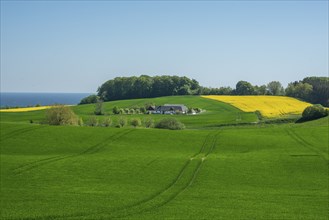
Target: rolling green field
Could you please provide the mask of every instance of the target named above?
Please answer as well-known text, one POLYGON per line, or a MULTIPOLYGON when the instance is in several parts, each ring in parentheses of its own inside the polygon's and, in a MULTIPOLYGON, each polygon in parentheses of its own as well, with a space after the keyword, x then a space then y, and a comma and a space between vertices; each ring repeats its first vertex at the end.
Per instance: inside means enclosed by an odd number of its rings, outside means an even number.
MULTIPOLYGON (((105 111, 109 114, 115 105, 124 108, 149 102, 154 102, 158 105, 168 103, 178 103, 205 109, 205 113, 190 116, 182 115, 175 116, 186 125, 187 129, 179 131, 127 127, 121 128, 62 126, 54 126, 30 124, 29 119, 39 123, 44 117, 44 111, 20 113, 0 113, 1 119, 1 219, 168 219, 328 219, 329 188, 328 171, 328 117, 302 124, 250 124, 259 121, 255 113, 245 113, 227 104, 194 96, 168 97, 143 100, 130 100, 105 103, 105 111), (225 126, 239 123, 251 123, 243 126, 225 126)), ((94 105, 73 106, 74 111, 86 120, 94 111, 94 105)), ((156 120, 169 116, 157 115, 138 115, 137 117, 152 117, 156 120)), ((115 122, 117 116, 109 115, 115 122)))

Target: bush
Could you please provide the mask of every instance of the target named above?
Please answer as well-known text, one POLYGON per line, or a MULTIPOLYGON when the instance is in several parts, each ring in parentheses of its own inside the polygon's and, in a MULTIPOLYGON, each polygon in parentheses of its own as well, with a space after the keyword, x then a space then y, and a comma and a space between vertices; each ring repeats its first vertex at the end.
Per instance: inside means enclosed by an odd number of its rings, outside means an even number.
POLYGON ((139 118, 135 118, 131 120, 131 125, 135 127, 136 129, 136 127, 141 125, 141 120, 139 118))
POLYGON ((88 104, 97 103, 99 101, 99 97, 96 95, 91 95, 89 96, 88 96, 84 98, 80 101, 79 105, 84 104, 88 104))
POLYGON ((116 106, 115 106, 112 111, 114 114, 120 114, 120 109, 116 106))
POLYGON ((122 109, 119 109, 119 114, 124 114, 125 113, 124 109, 120 108, 122 109))
POLYGON ((50 125, 77 125, 78 123, 78 118, 72 110, 71 108, 63 105, 59 105, 51 108, 46 111, 46 122, 50 125))
POLYGON ((146 112, 146 108, 144 107, 140 107, 140 109, 139 109, 142 114, 145 114, 146 112))
POLYGON ((145 118, 144 123, 146 128, 150 128, 154 126, 154 120, 151 118, 145 118))
POLYGON ((135 110, 134 109, 130 109, 129 112, 129 114, 135 114, 135 110))
POLYGON ((129 114, 130 110, 129 108, 125 108, 124 110, 125 114, 129 114))
POLYGON ((177 120, 178 119, 172 118, 165 118, 163 119, 157 123, 155 127, 157 128, 164 129, 177 130, 181 130, 185 128, 185 125, 177 120))
POLYGON ((95 109, 94 114, 97 115, 103 115, 104 113, 103 106, 103 102, 101 101, 97 102, 95 105, 95 109))
POLYGON ((120 117, 118 120, 118 124, 120 127, 124 127, 127 123, 127 119, 124 117, 120 117))
POLYGON ((94 127, 98 125, 98 118, 97 120, 96 116, 92 116, 88 119, 87 124, 89 126, 90 126, 94 127))
POLYGON ((109 118, 105 118, 102 124, 102 125, 106 127, 110 127, 112 125, 112 121, 111 118, 107 117, 109 118))
POLYGON ((81 126, 85 125, 84 124, 83 119, 81 117, 78 121, 78 125, 81 126))
POLYGON ((303 111, 301 120, 303 121, 307 121, 316 119, 324 117, 328 115, 328 110, 327 110, 323 107, 320 105, 312 105, 314 106, 309 106, 303 111))

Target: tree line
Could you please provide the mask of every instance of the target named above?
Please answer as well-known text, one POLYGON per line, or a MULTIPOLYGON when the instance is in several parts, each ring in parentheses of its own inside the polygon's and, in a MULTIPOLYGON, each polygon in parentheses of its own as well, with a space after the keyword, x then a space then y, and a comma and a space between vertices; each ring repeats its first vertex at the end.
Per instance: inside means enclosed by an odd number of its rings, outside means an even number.
POLYGON ((307 77, 302 80, 289 83, 285 89, 279 81, 272 81, 265 85, 253 85, 249 82, 245 81, 238 81, 235 88, 227 87, 212 88, 200 86, 199 82, 194 79, 191 79, 187 77, 171 76, 166 75, 153 77, 145 75, 142 75, 138 77, 134 76, 130 77, 117 77, 107 81, 100 86, 97 91, 97 95, 91 95, 81 100, 80 104, 95 103, 100 100, 104 101, 108 101, 139 98, 149 98, 165 96, 184 95, 270 95, 279 96, 284 95, 297 98, 308 102, 325 106, 329 106, 329 77, 307 77))

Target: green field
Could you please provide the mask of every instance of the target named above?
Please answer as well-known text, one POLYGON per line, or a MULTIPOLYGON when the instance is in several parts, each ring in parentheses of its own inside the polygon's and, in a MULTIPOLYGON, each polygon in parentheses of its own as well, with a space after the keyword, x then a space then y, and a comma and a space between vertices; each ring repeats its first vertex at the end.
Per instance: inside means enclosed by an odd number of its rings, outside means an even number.
MULTIPOLYGON (((174 219, 328 219, 329 188, 328 171, 328 117, 310 122, 298 124, 252 124, 259 120, 254 113, 245 113, 227 104, 194 96, 168 97, 143 100, 130 100, 105 103, 105 110, 109 115, 115 105, 125 108, 154 101, 157 105, 168 103, 178 103, 205 109, 204 113, 192 116, 134 115, 126 117, 153 117, 156 121, 163 117, 176 117, 186 125, 187 129, 179 131, 127 127, 123 128, 56 126, 30 124, 29 120, 40 123, 44 117, 44 111, 21 113, 1 113, 1 219, 174 219)), ((73 106, 74 111, 85 120, 93 114, 94 105, 73 106)), ((108 115, 116 122, 118 116, 108 115)))

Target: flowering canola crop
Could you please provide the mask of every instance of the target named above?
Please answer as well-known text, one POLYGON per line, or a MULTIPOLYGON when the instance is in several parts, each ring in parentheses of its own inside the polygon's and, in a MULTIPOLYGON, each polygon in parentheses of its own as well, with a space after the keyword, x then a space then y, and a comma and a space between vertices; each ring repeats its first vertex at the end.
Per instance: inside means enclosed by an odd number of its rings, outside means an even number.
POLYGON ((25 112, 34 111, 47 109, 51 107, 52 106, 41 106, 39 107, 32 107, 20 108, 4 109, 0 109, 0 112, 25 112))
POLYGON ((262 115, 262 116, 270 118, 277 117, 294 114, 301 114, 305 108, 311 105, 310 103, 304 102, 293 98, 281 96, 229 96, 211 95, 201 97, 205 98, 212 99, 230 104, 238 108, 243 111, 248 112, 254 112, 258 110, 262 115))

